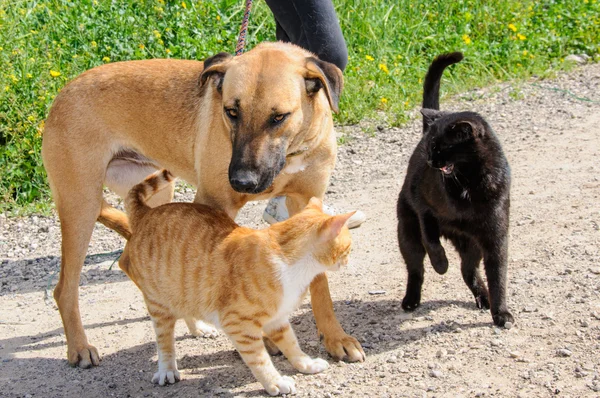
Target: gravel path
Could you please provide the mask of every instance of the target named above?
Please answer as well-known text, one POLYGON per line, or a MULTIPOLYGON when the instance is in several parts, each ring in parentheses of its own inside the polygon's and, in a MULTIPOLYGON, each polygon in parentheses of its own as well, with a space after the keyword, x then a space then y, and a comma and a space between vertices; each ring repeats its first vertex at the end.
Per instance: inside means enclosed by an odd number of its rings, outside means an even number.
MULTIPOLYGON (((298 396, 483 397, 600 396, 600 163, 600 64, 586 66, 552 80, 519 84, 505 84, 473 91, 442 103, 443 109, 476 110, 485 115, 500 137, 513 171, 509 264, 509 306, 517 321, 510 331, 493 327, 490 314, 476 309, 471 294, 462 281, 455 251, 449 248, 451 266, 447 275, 440 276, 427 267, 422 306, 412 314, 404 313, 400 306, 407 275, 397 247, 395 203, 409 157, 420 136, 420 119, 403 128, 378 128, 375 135, 363 134, 359 126, 339 127, 348 142, 341 147, 327 202, 343 208, 360 208, 368 214, 369 221, 353 232, 354 246, 350 267, 330 276, 332 293, 338 318, 347 331, 362 341, 368 360, 359 364, 333 363, 318 341, 308 299, 292 319, 301 344, 308 354, 328 359, 332 366, 321 375, 297 375, 282 357, 273 358, 277 368, 296 379, 298 396)), ((83 321, 90 340, 104 356, 100 367, 88 370, 68 368, 65 357, 66 347, 60 317, 52 300, 45 298, 46 288, 54 286, 59 262, 59 226, 56 218, 35 217, 8 220, 0 215, 0 397, 30 397, 261 396, 262 390, 224 336, 211 340, 190 338, 182 322, 177 329, 177 349, 182 382, 162 389, 149 383, 157 362, 153 333, 140 293, 113 263, 124 243, 117 234, 97 225, 81 280, 80 299, 83 321)), ((265 203, 253 203, 243 210, 238 221, 247 226, 264 227, 260 216, 265 203)), ((177 199, 192 200, 193 190, 181 184, 177 199)))

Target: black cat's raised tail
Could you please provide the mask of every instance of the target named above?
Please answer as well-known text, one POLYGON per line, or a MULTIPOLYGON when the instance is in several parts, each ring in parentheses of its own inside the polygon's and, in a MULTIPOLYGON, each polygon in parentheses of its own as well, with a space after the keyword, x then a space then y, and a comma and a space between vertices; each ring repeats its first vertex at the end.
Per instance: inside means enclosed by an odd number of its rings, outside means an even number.
POLYGON ((439 92, 441 76, 446 68, 451 65, 460 62, 463 58, 463 54, 460 52, 453 52, 439 55, 434 59, 427 72, 424 83, 423 102, 422 107, 429 109, 439 110, 439 92))

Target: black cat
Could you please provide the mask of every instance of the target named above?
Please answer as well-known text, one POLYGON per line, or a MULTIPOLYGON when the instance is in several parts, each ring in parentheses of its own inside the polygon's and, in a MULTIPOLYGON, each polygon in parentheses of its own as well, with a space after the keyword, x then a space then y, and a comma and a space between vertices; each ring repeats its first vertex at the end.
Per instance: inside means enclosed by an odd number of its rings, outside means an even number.
POLYGON ((510 169, 499 142, 488 123, 475 112, 439 112, 439 87, 442 74, 445 68, 462 60, 462 52, 439 55, 432 63, 425 78, 422 110, 424 134, 410 160, 406 176, 397 205, 399 247, 408 269, 407 291, 402 303, 403 310, 412 311, 420 304, 424 272, 423 258, 427 252, 434 269, 440 274, 447 272, 448 262, 444 250, 440 243, 440 236, 449 239, 460 253, 463 279, 474 295, 478 308, 491 308, 494 324, 502 326, 514 319, 508 310, 506 302, 510 169), (483 259, 489 287, 489 294, 479 271, 479 263, 483 259))

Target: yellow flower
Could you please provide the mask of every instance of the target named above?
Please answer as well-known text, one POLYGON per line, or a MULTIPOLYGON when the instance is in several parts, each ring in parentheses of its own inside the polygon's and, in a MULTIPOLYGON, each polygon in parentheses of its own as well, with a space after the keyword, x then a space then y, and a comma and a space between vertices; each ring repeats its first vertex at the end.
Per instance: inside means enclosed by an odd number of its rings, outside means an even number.
POLYGON ((169 54, 171 53, 171 50, 170 49, 166 49, 166 53, 169 54))
POLYGON ((181 4, 181 6, 185 9, 187 9, 187 6, 184 0, 181 4))
POLYGON ((102 61, 106 63, 110 62, 110 58, 107 56, 106 56, 102 58, 102 61))
POLYGON ((145 45, 141 43, 137 46, 142 50, 146 49, 145 48, 145 45))
POLYGON ((367 56, 366 54, 365 59, 369 61, 373 61, 374 59, 372 56, 368 55, 367 56))
POLYGON ((96 48, 97 47, 97 43, 94 41, 92 41, 91 44, 92 48, 96 48))
POLYGON ((470 38, 467 34, 463 34, 462 37, 462 38, 465 43, 465 44, 469 45, 471 43, 471 39, 470 38))
POLYGON ((508 26, 508 28, 514 32, 518 31, 517 30, 516 26, 514 24, 510 23, 508 26))
POLYGON ((60 72, 52 70, 50 70, 50 75, 53 77, 58 77, 62 74, 60 72))
POLYGON ((218 14, 216 17, 217 22, 218 21, 222 20, 221 19, 221 18, 218 14))
POLYGON ((381 99, 381 103, 386 104, 387 104, 388 101, 387 98, 383 97, 381 99))
POLYGON ((389 74, 389 71, 386 65, 381 63, 378 66, 380 70, 387 74, 389 74))
POLYGON ((30 73, 27 73, 26 76, 27 78, 31 78, 34 76, 30 73))
POLYGON ((17 82, 20 80, 13 74, 11 74, 10 77, 13 82, 17 82))
POLYGON ((527 50, 523 50, 522 54, 523 56, 527 56, 528 55, 528 51, 527 50))
POLYGON ((160 39, 161 37, 161 35, 159 31, 155 30, 154 29, 153 33, 156 39, 160 39))
POLYGON ((526 40, 526 36, 520 33, 517 34, 518 39, 524 41, 522 40, 526 40))

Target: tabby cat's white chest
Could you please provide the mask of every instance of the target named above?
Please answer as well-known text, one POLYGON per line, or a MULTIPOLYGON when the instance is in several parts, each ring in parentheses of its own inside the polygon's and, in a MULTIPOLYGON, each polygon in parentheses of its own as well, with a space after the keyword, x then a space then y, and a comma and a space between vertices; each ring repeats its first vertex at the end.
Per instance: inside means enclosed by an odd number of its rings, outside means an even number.
POLYGON ((279 274, 279 280, 282 285, 283 295, 275 318, 286 317, 298 307, 300 299, 314 278, 319 274, 325 272, 326 267, 316 260, 312 254, 304 257, 294 264, 289 264, 280 258, 275 258, 274 263, 279 274))

